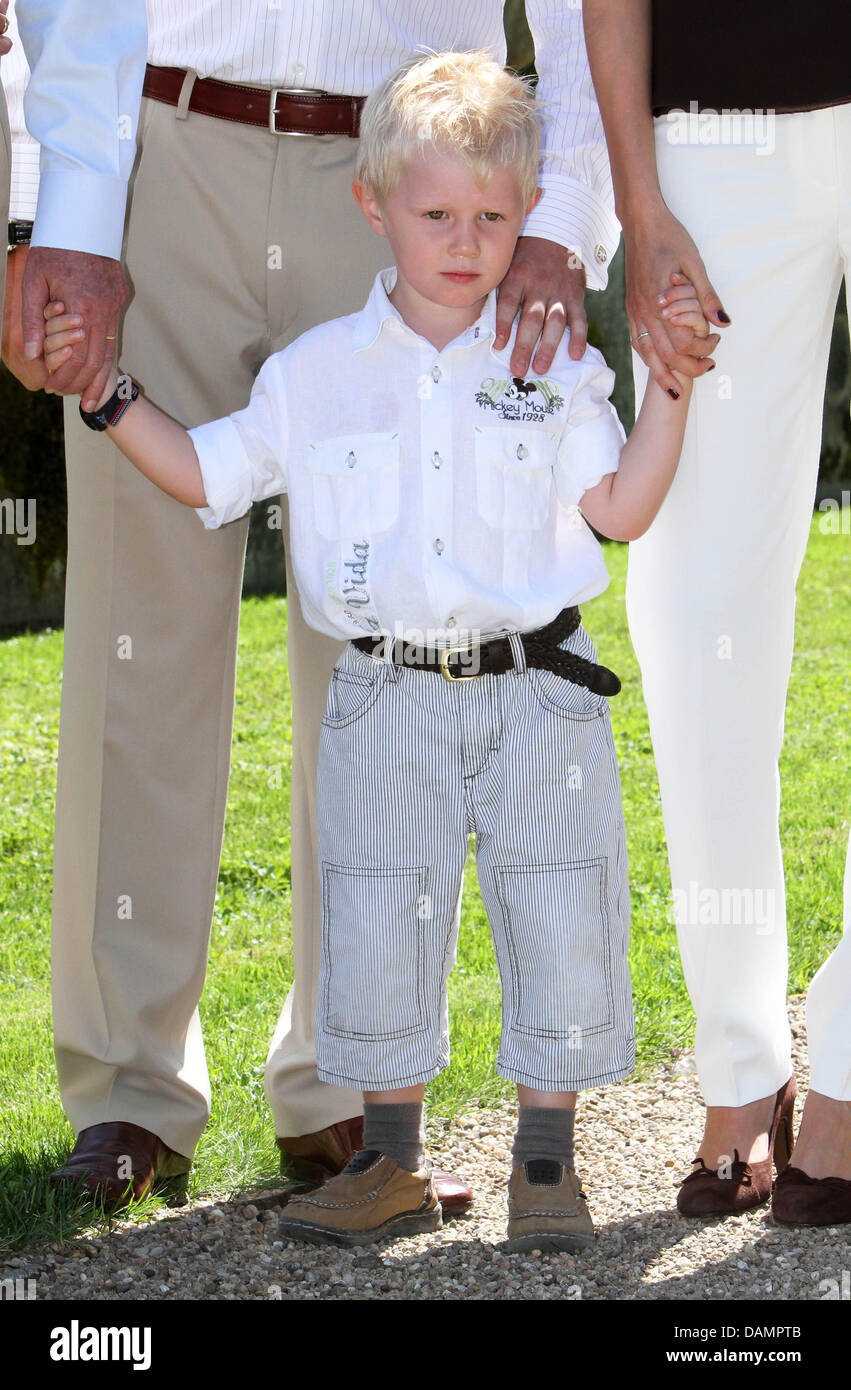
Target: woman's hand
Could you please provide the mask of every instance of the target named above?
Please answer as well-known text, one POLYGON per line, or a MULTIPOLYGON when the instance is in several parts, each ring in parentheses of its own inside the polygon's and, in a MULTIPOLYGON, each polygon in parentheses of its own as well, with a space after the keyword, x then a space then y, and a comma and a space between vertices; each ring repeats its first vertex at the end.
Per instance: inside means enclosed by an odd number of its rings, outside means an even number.
POLYGON ((680 391, 672 369, 690 377, 700 376, 712 368, 711 355, 720 340, 720 334, 710 334, 710 325, 726 326, 730 320, 708 277, 704 264, 692 239, 680 222, 663 205, 643 215, 628 219, 623 226, 626 255, 626 305, 634 347, 660 386, 669 393, 680 391), (662 313, 676 304, 676 290, 687 283, 693 287, 705 325, 704 332, 691 315, 688 322, 676 322, 676 313, 662 313))

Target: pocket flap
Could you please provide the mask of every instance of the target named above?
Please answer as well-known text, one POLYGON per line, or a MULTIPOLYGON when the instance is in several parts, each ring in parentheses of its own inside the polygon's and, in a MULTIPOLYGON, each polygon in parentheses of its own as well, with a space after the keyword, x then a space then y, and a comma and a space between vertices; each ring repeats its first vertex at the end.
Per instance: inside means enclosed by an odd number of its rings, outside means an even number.
POLYGON ((372 433, 340 436, 311 443, 307 451, 307 461, 310 472, 347 478, 353 478, 385 468, 398 466, 400 454, 400 438, 398 434, 372 433))
POLYGON ((479 460, 496 465, 515 472, 526 472, 537 469, 553 470, 556 462, 557 452, 555 438, 548 433, 518 424, 508 424, 501 426, 475 426, 476 455, 479 460))

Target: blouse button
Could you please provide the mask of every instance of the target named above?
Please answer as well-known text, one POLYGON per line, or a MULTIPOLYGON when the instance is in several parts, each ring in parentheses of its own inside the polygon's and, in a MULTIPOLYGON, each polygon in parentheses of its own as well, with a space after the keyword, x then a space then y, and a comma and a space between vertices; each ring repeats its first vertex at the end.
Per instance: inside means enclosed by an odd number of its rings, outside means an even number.
POLYGON ((433 544, 433 548, 438 555, 442 554, 445 548, 443 540, 439 538, 436 538, 433 544))
POLYGON ((356 464, 356 456, 353 451, 350 451, 346 458, 346 463, 349 468, 354 468, 356 464))

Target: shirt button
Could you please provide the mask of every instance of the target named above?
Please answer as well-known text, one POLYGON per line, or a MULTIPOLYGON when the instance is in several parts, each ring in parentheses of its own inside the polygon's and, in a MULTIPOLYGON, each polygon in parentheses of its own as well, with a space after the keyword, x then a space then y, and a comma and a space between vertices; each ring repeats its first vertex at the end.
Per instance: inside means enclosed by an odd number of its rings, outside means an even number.
POLYGON ((516 452, 516 457, 522 461, 528 456, 529 450, 524 444, 520 443, 517 447, 516 452))
POLYGON ((443 461, 441 456, 438 451, 435 451, 432 456, 433 465, 437 470, 441 467, 443 461))
POLYGON ((354 452, 350 451, 346 458, 346 463, 349 468, 354 468, 356 464, 356 456, 354 452))
POLYGON ((439 538, 436 538, 433 544, 433 548, 438 555, 442 554, 445 548, 443 540, 439 538))
POLYGON ((442 372, 439 366, 436 363, 432 370, 431 375, 433 381, 436 385, 440 380, 442 376, 442 372))
POLYGON ((455 629, 457 625, 457 620, 453 614, 452 616, 448 617, 446 625, 448 629, 455 629))

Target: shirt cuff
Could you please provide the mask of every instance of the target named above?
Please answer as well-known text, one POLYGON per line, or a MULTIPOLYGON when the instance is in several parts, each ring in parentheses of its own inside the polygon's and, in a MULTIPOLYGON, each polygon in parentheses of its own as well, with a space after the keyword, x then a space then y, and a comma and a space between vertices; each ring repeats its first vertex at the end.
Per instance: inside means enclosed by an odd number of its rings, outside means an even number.
POLYGON ((546 238, 568 248, 580 257, 585 268, 587 288, 597 290, 605 290, 608 278, 608 266, 616 251, 620 237, 620 225, 614 213, 587 184, 568 176, 550 173, 542 176, 543 196, 524 222, 521 235, 546 238))
POLYGON ((17 141, 13 135, 12 146, 12 160, 9 217, 14 220, 33 221, 36 213, 39 183, 39 146, 34 142, 17 141))
POLYGON ((583 424, 570 433, 559 449, 558 475, 561 485, 558 490, 563 505, 578 505, 584 493, 597 485, 606 474, 618 471, 621 454, 627 437, 614 408, 610 405, 608 409, 583 424))
POLYGON ((127 183, 122 179, 83 168, 42 168, 37 211, 33 231, 32 244, 104 256, 120 261, 122 248, 127 192, 127 183))
POLYGON ((207 506, 195 509, 206 529, 215 529, 244 515, 251 508, 253 500, 252 474, 239 431, 228 416, 188 430, 198 456, 207 506))

